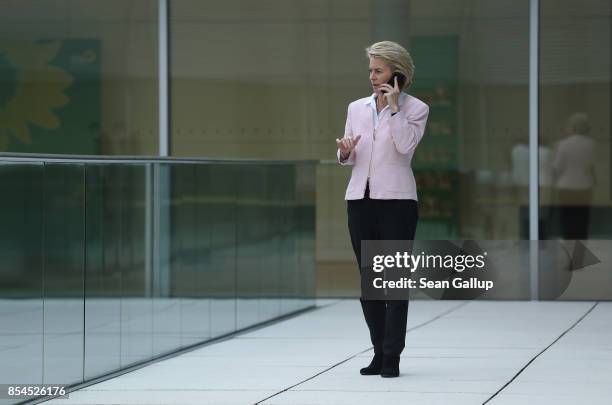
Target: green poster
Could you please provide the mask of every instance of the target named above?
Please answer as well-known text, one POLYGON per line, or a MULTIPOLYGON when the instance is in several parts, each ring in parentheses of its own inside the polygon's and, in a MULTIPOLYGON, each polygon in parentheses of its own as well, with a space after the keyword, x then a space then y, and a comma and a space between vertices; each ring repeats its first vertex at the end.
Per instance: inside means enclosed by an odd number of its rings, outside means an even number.
POLYGON ((0 43, 0 151, 9 152, 73 154, 99 154, 101 150, 100 133, 100 40, 91 39, 45 40, 38 41, 7 40, 2 39, 0 43))
POLYGON ((456 237, 459 229, 459 161, 457 113, 458 55, 458 38, 454 36, 433 36, 429 37, 412 37, 411 52, 415 61, 415 78, 411 93, 429 105, 430 109, 426 131, 415 153, 412 164, 419 191, 419 224, 417 232, 419 238, 444 239, 456 237))

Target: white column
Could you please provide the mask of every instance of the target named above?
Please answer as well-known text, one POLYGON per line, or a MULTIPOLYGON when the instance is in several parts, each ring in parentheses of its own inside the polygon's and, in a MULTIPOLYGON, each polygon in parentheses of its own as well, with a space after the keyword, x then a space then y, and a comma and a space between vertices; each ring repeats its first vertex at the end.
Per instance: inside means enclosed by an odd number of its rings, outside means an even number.
POLYGON ((539 0, 530 0, 530 21, 529 50, 530 54, 529 59, 529 228, 530 250, 530 266, 531 300, 539 300, 539 270, 538 266, 539 250, 539 167, 538 141, 539 121, 538 109, 539 107, 539 94, 538 90, 539 80, 539 0))
POLYGON ((159 156, 169 156, 169 119, 168 68, 168 0, 158 0, 158 72, 159 94, 159 156))
MULTIPOLYGON (((170 178, 169 173, 172 166, 157 162, 153 165, 152 176, 153 191, 152 198, 152 209, 153 217, 152 230, 153 234, 152 241, 152 268, 154 275, 152 282, 154 292, 162 297, 167 297, 170 289, 169 249, 170 213, 169 203, 170 195, 170 178)), ((170 156, 169 125, 170 108, 169 99, 169 28, 168 24, 169 18, 169 0, 158 0, 158 54, 159 106, 159 156, 164 157, 170 156)))

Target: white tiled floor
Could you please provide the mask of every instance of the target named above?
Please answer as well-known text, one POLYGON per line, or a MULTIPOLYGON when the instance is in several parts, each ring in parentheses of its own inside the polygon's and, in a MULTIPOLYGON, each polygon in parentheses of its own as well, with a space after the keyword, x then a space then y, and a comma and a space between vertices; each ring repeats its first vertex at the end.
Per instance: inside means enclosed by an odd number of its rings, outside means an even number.
POLYGON ((402 356, 400 377, 393 379, 359 375, 359 368, 368 365, 372 352, 358 299, 320 302, 329 305, 288 320, 199 349, 72 393, 69 399, 49 401, 44 404, 268 404, 482 404, 516 376, 522 368, 538 355, 533 362, 488 403, 493 404, 572 403, 609 404, 612 399, 612 303, 600 303, 572 329, 568 329, 593 306, 593 302, 441 301, 410 301, 407 344, 402 356), (566 331, 569 331, 540 355, 542 351, 566 331))

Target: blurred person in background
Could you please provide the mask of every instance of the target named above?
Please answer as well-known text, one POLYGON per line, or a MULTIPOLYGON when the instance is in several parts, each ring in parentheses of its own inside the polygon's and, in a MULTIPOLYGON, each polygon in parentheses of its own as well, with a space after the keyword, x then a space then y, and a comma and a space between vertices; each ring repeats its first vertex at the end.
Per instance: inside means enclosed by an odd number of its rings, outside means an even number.
POLYGON ((561 232, 563 239, 570 240, 588 240, 588 231, 590 219, 590 208, 593 189, 596 183, 594 162, 595 144, 590 135, 590 125, 588 117, 585 113, 577 112, 569 117, 566 127, 566 137, 558 143, 554 154, 553 167, 560 216, 561 232))

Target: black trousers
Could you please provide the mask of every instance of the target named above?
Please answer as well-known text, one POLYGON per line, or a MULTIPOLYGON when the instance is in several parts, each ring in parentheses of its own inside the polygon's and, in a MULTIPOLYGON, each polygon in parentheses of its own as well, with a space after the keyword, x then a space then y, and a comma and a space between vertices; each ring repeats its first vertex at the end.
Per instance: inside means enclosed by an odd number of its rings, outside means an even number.
MULTIPOLYGON (((363 200, 347 200, 348 225, 353 249, 360 269, 361 269, 361 240, 414 240, 418 216, 418 208, 417 201, 409 199, 384 200, 370 199, 368 186, 363 200)), ((405 342, 408 306, 408 300, 365 300, 360 298, 363 313, 370 333, 370 337, 376 354, 399 356, 405 346, 405 342)))

